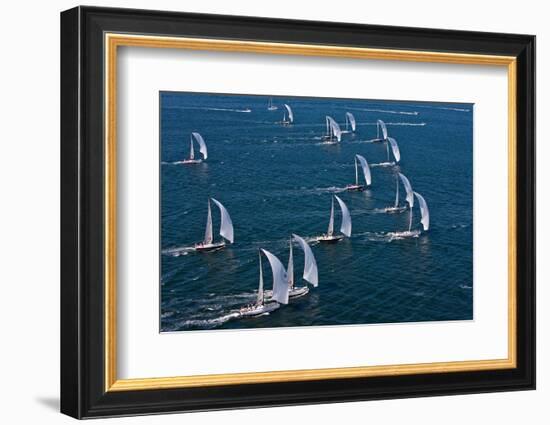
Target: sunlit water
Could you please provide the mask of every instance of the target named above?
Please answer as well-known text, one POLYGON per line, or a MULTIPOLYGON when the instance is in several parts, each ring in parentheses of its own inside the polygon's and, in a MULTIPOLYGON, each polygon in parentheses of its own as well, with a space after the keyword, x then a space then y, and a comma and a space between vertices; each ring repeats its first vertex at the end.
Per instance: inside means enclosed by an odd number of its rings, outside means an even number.
MULTIPOLYGON (((197 329, 359 324, 472 319, 473 278, 472 273, 472 151, 473 105, 297 98, 273 98, 278 110, 268 111, 266 97, 161 93, 161 331, 173 331, 197 329), (311 239, 327 230, 332 193, 338 193, 351 210, 353 227, 352 237, 334 245, 311 244, 319 266, 319 287, 311 289, 309 294, 269 314, 253 318, 237 318, 235 310, 254 301, 258 285, 258 248, 264 248, 274 253, 286 264, 288 257, 288 240, 291 232, 311 239), (394 167, 372 166, 372 187, 364 192, 346 192, 342 190, 355 179, 353 160, 355 153, 363 155, 371 165, 387 162, 385 144, 368 142, 376 137, 376 119, 385 120, 390 135, 396 139, 402 153, 398 169, 409 178, 414 190, 423 195, 430 209, 431 229, 416 238, 398 238, 389 234, 408 229, 408 213, 384 214, 382 209, 393 204, 395 193, 394 167), (204 238, 208 196, 221 200, 231 215, 235 230, 235 244, 213 253, 197 253, 190 247, 204 238), (321 137, 325 130, 325 115, 331 115, 343 126, 346 111, 352 112, 358 122, 355 135, 346 134, 339 145, 322 144, 321 137), (208 144, 209 156, 207 161, 197 165, 177 164, 189 155, 189 136, 192 131, 200 132, 208 144), (289 127, 280 126, 283 102, 291 104, 296 123, 289 127)), ((294 247, 297 286, 302 285, 303 254, 294 247)), ((264 276, 267 289, 271 288, 270 268, 264 260, 264 276)), ((415 204, 413 229, 420 229, 420 212, 415 204)), ((219 212, 213 204, 214 231, 219 228, 219 212)), ((336 213, 336 228, 340 222, 340 214, 336 213)))

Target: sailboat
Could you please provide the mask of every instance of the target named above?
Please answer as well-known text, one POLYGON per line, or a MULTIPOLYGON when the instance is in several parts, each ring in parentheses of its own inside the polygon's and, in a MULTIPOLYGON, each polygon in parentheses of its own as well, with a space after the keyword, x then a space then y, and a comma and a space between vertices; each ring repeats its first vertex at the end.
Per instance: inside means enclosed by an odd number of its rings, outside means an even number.
POLYGON ((397 164, 400 160, 400 151, 397 143, 395 139, 391 137, 388 137, 385 141, 386 145, 387 157, 387 161, 384 163, 377 164, 380 166, 392 166, 397 164), (390 161, 390 145, 391 147, 393 156, 395 161, 390 161))
POLYGON ((316 261, 313 252, 307 242, 301 237, 295 234, 292 234, 289 243, 289 258, 287 270, 289 293, 289 298, 293 299, 301 297, 305 295, 309 292, 308 282, 312 284, 312 286, 317 287, 318 285, 318 270, 316 261), (304 282, 303 286, 297 287, 295 285, 294 269, 293 246, 293 241, 296 241, 304 252, 304 264, 303 275, 302 275, 304 282))
POLYGON ((356 154, 355 157, 355 184, 347 185, 346 190, 351 191, 362 191, 365 189, 365 185, 359 184, 358 160, 362 168, 366 186, 371 186, 371 175, 370 168, 366 160, 362 155, 356 154))
POLYGON ((294 119, 293 117, 293 113, 291 108, 288 104, 284 104, 285 110, 283 113, 283 117, 282 124, 285 126, 287 126, 293 123, 294 119), (288 112, 288 116, 287 114, 288 112))
POLYGON ((388 133, 386 125, 382 120, 378 119, 376 124, 377 126, 377 138, 372 141, 375 142, 384 142, 386 141, 388 137, 388 133))
POLYGON ((409 181, 405 176, 399 173, 399 176, 402 180, 407 192, 407 197, 406 199, 409 206, 409 223, 408 230, 399 232, 392 232, 388 234, 392 237, 416 237, 420 235, 421 231, 412 229, 413 218, 414 196, 418 199, 421 215, 421 222, 424 231, 428 231, 430 223, 429 209, 425 200, 421 195, 413 191, 409 181))
POLYGON ((327 233, 322 235, 317 238, 318 241, 322 243, 335 243, 343 239, 344 236, 351 237, 351 229, 352 225, 351 220, 351 216, 349 210, 346 205, 337 195, 333 195, 331 207, 331 211, 327 233), (340 229, 341 234, 334 234, 334 201, 335 197, 338 202, 342 213, 342 221, 340 229))
POLYGON ((273 104, 272 98, 269 98, 269 100, 267 110, 269 111, 273 111, 278 109, 278 107, 273 104))
POLYGON ((225 239, 215 242, 213 237, 212 222, 211 201, 215 203, 218 207, 220 209, 221 219, 219 234, 230 243, 234 243, 234 231, 231 218, 227 210, 220 202, 213 198, 208 198, 208 206, 207 221, 204 240, 202 242, 195 244, 195 250, 203 252, 214 251, 224 248, 226 244, 225 239))
POLYGON ((355 118, 352 113, 348 112, 347 111, 345 116, 346 120, 345 125, 345 130, 342 130, 342 133, 354 133, 356 129, 356 122, 355 118))
MULTIPOLYGON (((384 208, 384 212, 389 213, 399 213, 403 212, 407 209, 406 205, 399 206, 400 196, 400 181, 404 181, 400 177, 400 173, 396 172, 395 174, 396 190, 395 200, 394 205, 384 208)), ((412 189, 410 186, 410 182, 403 176, 406 180, 408 182, 407 185, 404 184, 408 196, 412 189)))
POLYGON ((240 316, 245 317, 256 316, 274 311, 280 307, 280 304, 288 304, 289 296, 289 289, 287 272, 279 259, 270 252, 264 249, 258 249, 259 265, 259 283, 257 299, 254 304, 241 308, 239 311, 240 316), (271 266, 273 278, 273 288, 270 299, 266 299, 266 295, 264 291, 263 271, 262 260, 262 253, 266 256, 271 266))
POLYGON ((208 155, 207 150, 206 144, 202 136, 197 132, 192 132, 190 138, 190 154, 188 159, 181 161, 182 164, 196 164, 200 163, 204 160, 206 160, 208 155), (194 146, 194 138, 199 145, 200 149, 200 153, 201 153, 204 159, 195 159, 194 146))
POLYGON ((326 116, 326 133, 322 138, 324 142, 331 143, 336 143, 341 141, 342 131, 340 127, 336 121, 330 116, 326 116))

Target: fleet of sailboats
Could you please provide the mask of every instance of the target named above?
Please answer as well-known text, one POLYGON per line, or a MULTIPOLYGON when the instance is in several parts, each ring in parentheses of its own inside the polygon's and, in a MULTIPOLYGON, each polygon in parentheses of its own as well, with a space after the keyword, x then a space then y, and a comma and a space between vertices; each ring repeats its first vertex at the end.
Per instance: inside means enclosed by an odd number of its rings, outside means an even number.
POLYGON ((365 182, 366 186, 371 186, 371 175, 370 168, 367 161, 362 155, 356 154, 355 157, 355 184, 351 184, 346 187, 346 191, 362 191, 365 189, 365 185, 360 184, 359 182, 358 161, 362 169, 365 182))
POLYGON ((186 164, 196 164, 200 163, 204 160, 206 160, 208 156, 207 147, 205 142, 202 136, 197 132, 192 132, 190 136, 190 151, 189 158, 186 159, 180 162, 186 164), (199 150, 203 157, 202 159, 198 158, 195 158, 194 143, 195 139, 199 146, 199 150))
POLYGON ((208 198, 208 207, 207 220, 205 234, 203 241, 195 245, 195 250, 205 252, 217 251, 225 247, 226 243, 225 240, 232 244, 234 241, 234 231, 231 218, 227 210, 220 202, 213 198, 208 198), (223 239, 216 242, 213 237, 211 201, 220 209, 221 220, 219 234, 223 239))
POLYGON ((330 216, 329 221, 327 233, 322 235, 317 238, 317 241, 324 243, 335 243, 340 241, 345 237, 351 237, 351 230, 352 226, 351 219, 351 215, 348 208, 342 199, 336 195, 333 195, 332 199, 330 216), (340 228, 340 234, 334 232, 334 199, 337 200, 340 207, 342 216, 342 220, 340 228))
MULTIPOLYGON (((257 295, 254 303, 243 307, 233 314, 237 317, 250 317, 268 314, 295 299, 307 295, 311 287, 317 287, 319 283, 318 268, 312 248, 305 239, 292 233, 289 239, 289 255, 286 269, 280 259, 268 250, 262 248, 258 250, 259 278, 257 295), (301 284, 297 284, 294 267, 294 245, 299 246, 304 254, 304 267, 301 276, 301 284), (272 272, 272 289, 268 291, 264 287, 263 257, 267 258, 272 272)), ((409 209, 409 221, 407 230, 387 233, 393 238, 416 237, 423 231, 428 231, 430 226, 430 216, 428 206, 423 196, 414 191, 408 178, 396 169, 394 173, 395 177, 395 203, 383 210, 388 213, 404 212, 409 209), (421 230, 413 228, 413 214, 415 197, 419 206, 421 230), (401 183, 405 191, 405 203, 401 205, 400 193, 401 183)), ((234 242, 234 232, 232 220, 227 210, 221 202, 210 197, 207 204, 207 222, 203 241, 194 245, 195 250, 201 252, 217 251, 234 242), (220 212, 219 241, 214 238, 211 202, 215 204, 220 212)), ((352 224, 350 211, 344 201, 337 194, 331 197, 331 208, 327 232, 314 240, 321 243, 336 243, 347 237, 351 237, 352 224), (341 221, 339 232, 335 231, 335 199, 341 211, 341 221)), ((329 143, 340 143, 343 134, 356 132, 356 120, 352 113, 346 112, 345 130, 341 129, 339 124, 330 116, 326 115, 326 133, 322 139, 329 143)), ((372 183, 372 177, 369 165, 364 156, 358 154, 354 155, 355 174, 355 183, 346 186, 346 191, 362 191, 372 183)), ((388 135, 386 124, 381 120, 377 120, 377 137, 374 141, 386 143, 387 162, 378 165, 395 165, 400 162, 401 156, 397 141, 388 135)), ((205 141, 198 132, 191 132, 189 157, 182 162, 186 164, 197 164, 207 159, 208 153, 205 141), (194 146, 197 142, 202 158, 196 158, 194 146)), ((282 125, 291 125, 294 121, 293 111, 288 104, 284 104, 282 125)), ((267 111, 273 111, 278 109, 269 97, 267 111)))

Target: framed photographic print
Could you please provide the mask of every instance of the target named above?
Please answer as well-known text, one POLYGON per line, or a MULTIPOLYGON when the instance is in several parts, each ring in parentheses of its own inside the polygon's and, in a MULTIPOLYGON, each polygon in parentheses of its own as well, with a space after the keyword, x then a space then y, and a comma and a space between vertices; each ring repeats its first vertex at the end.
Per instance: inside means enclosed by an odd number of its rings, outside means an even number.
POLYGON ((78 418, 529 389, 535 387, 535 191, 534 78, 535 38, 531 36, 86 7, 77 7, 61 14, 61 160, 62 164, 61 411, 78 418))

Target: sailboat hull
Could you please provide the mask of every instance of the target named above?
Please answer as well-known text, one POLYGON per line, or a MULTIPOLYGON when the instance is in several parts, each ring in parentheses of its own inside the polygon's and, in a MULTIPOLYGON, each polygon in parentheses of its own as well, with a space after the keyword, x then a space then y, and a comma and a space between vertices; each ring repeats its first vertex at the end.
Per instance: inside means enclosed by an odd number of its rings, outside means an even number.
POLYGON ((346 188, 347 191, 363 191, 365 190, 365 186, 364 185, 360 185, 350 184, 352 185, 347 185, 346 188))
POLYGON ((278 109, 278 107, 274 106, 270 106, 272 107, 268 107, 267 110, 270 111, 274 111, 278 109))
POLYGON ((201 243, 196 244, 195 246, 195 250, 199 252, 211 252, 223 249, 226 245, 224 241, 219 242, 207 244, 201 243))
POLYGON ((323 235, 319 237, 318 236, 317 241, 321 243, 332 244, 336 243, 342 240, 345 237, 342 235, 323 235))
POLYGON ((384 212, 387 213, 401 213, 406 211, 408 207, 404 206, 399 206, 397 207, 388 207, 384 208, 384 212))
MULTIPOLYGON (((309 293, 309 287, 305 286, 302 287, 294 288, 293 288, 289 290, 289 299, 294 299, 302 297, 309 293)), ((273 292, 270 290, 265 292, 265 295, 268 301, 273 301, 271 297, 272 297, 273 292)))
POLYGON ((280 304, 276 302, 271 302, 266 304, 249 306, 250 307, 244 307, 239 310, 240 317, 252 317, 268 313, 273 311, 279 308, 280 304))
POLYGON ((398 239, 415 237, 419 237, 421 233, 421 231, 417 230, 410 230, 412 231, 392 232, 388 233, 388 237, 389 235, 391 239, 398 239))
POLYGON ((181 164, 187 164, 185 165, 192 164, 197 164, 202 163, 202 159, 186 159, 182 161, 181 160, 181 164))
POLYGON ((284 126, 290 126, 291 122, 289 121, 283 121, 280 123, 284 126))

